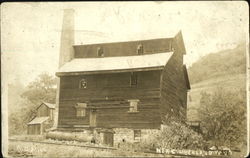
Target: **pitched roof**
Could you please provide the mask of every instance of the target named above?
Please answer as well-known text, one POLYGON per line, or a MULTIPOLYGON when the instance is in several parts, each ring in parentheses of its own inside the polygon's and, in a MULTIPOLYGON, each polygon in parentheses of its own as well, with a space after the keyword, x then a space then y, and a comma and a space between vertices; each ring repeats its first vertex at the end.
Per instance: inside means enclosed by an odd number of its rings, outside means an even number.
POLYGON ((109 57, 99 58, 78 58, 74 59, 62 66, 56 74, 57 75, 59 76, 65 73, 84 72, 90 73, 104 71, 117 71, 115 70, 131 71, 131 69, 146 69, 144 68, 152 69, 162 67, 164 67, 173 54, 173 52, 166 52, 162 53, 131 56, 109 57))
POLYGON ((35 117, 33 120, 28 123, 28 125, 36 124, 40 124, 44 122, 48 119, 50 118, 48 117, 35 117))
POLYGON ((43 102, 43 104, 44 104, 50 108, 55 109, 55 104, 47 103, 48 102, 43 102))
POLYGON ((37 108, 37 109, 41 107, 42 104, 43 106, 43 104, 47 106, 48 108, 55 109, 55 104, 48 103, 46 102, 42 102, 37 108))

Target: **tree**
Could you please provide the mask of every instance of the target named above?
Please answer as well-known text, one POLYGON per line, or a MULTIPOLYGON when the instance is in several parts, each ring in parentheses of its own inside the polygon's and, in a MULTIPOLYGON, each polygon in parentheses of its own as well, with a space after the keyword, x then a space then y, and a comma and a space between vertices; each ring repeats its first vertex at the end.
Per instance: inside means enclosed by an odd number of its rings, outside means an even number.
POLYGON ((51 103, 55 103, 56 93, 56 79, 52 76, 46 73, 42 73, 44 74, 40 74, 37 79, 29 84, 25 91, 22 95, 23 98, 27 98, 28 100, 34 104, 39 104, 43 101, 51 103))
POLYGON ((17 135, 24 134, 27 128, 27 125, 26 125, 34 115, 33 116, 35 109, 35 105, 30 102, 28 101, 30 100, 24 99, 22 98, 19 103, 18 103, 20 107, 15 111, 11 113, 9 113, 9 117, 8 121, 9 127, 9 134, 12 135, 17 135))
POLYGON ((55 103, 56 93, 56 79, 52 76, 46 73, 43 73, 38 76, 36 80, 32 82, 26 87, 24 91, 21 95, 21 99, 15 104, 19 104, 15 107, 18 107, 18 109, 9 114, 9 123, 10 127, 9 128, 9 132, 11 135, 14 134, 24 134, 27 128, 27 124, 31 119, 35 117, 36 113, 36 107, 43 101, 51 103, 55 103))
POLYGON ((199 109, 199 117, 201 120, 201 125, 203 133, 205 139, 210 141, 213 145, 222 146, 236 147, 241 142, 246 142, 246 96, 244 90, 234 91, 230 91, 224 88, 217 88, 213 94, 202 92, 201 95, 202 96, 200 102, 201 105, 199 109))

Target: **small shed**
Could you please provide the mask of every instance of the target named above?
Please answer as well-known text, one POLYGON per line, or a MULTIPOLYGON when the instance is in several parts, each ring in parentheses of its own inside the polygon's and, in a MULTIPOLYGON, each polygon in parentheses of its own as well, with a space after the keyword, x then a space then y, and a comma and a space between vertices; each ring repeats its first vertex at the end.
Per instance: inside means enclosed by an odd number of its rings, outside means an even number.
POLYGON ((28 134, 31 135, 39 135, 44 133, 45 129, 46 123, 49 119, 49 117, 36 117, 26 125, 28 125, 28 134))
POLYGON ((48 103, 44 102, 43 102, 37 107, 36 111, 37 109, 37 115, 35 116, 40 117, 47 117, 47 115, 50 119, 51 120, 55 119, 54 118, 55 104, 48 103))

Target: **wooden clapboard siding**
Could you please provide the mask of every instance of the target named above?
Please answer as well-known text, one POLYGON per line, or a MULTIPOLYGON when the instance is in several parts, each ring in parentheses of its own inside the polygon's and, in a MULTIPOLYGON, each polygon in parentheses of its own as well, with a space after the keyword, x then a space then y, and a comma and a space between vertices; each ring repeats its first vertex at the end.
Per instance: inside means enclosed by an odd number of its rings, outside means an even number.
POLYGON ((40 117, 46 116, 50 116, 50 111, 48 110, 50 110, 46 105, 42 104, 37 110, 37 116, 40 117))
POLYGON ((153 71, 137 72, 138 78, 137 85, 130 87, 130 77, 131 73, 127 72, 126 73, 89 75, 81 76, 73 76, 61 77, 60 94, 59 101, 60 99, 59 108, 59 126, 69 125, 67 126, 82 125, 88 125, 89 121, 90 109, 86 109, 86 116, 78 118, 76 116, 76 112, 75 105, 80 102, 86 102, 88 106, 97 107, 97 116, 96 120, 98 127, 130 127, 137 128, 139 123, 141 128, 152 128, 159 127, 161 122, 159 110, 160 98, 160 77, 161 71, 157 70, 158 71, 153 71), (138 113, 129 113, 129 104, 128 99, 139 99, 140 101, 138 105, 138 113), (87 89, 79 89, 79 81, 84 78, 87 82, 87 89))
POLYGON ((133 127, 136 128, 138 124, 147 124, 147 128, 152 128, 156 126, 153 124, 160 125, 159 108, 159 101, 160 100, 149 103, 151 101, 141 100, 138 104, 138 112, 136 113, 132 113, 128 112, 129 108, 112 109, 98 110, 97 113, 97 119, 101 121, 98 121, 98 126, 103 127, 107 127, 105 126, 112 127, 126 127, 128 123, 132 125, 129 127, 133 127), (110 112, 112 112, 112 115, 110 115, 110 112), (120 124, 119 125, 119 126, 116 125, 120 124))
POLYGON ((31 135, 37 135, 41 134, 41 124, 34 124, 32 125, 28 125, 28 134, 31 135))
MULTIPOLYGON (((61 81, 60 85, 61 89, 78 89, 79 85, 79 81, 84 78, 87 82, 87 89, 84 90, 87 91, 96 90, 96 88, 100 89, 101 88, 130 88, 130 72, 125 72, 123 73, 102 74, 87 75, 71 76, 69 76, 61 77, 61 81)), ((136 72, 138 75, 138 83, 137 88, 145 88, 150 87, 155 88, 159 87, 159 78, 160 80, 159 73, 161 71, 144 71, 142 72, 136 72), (152 82, 153 79, 156 82, 152 82)), ((132 69, 131 72, 133 71, 132 69)))
POLYGON ((89 72, 79 72, 64 73, 60 78, 59 114, 59 127, 89 126, 91 110, 96 109, 96 123, 97 127, 112 127, 117 128, 121 127, 138 129, 149 128, 159 128, 166 115, 170 115, 185 121, 186 116, 187 102, 187 90, 189 89, 188 76, 183 68, 183 56, 186 52, 181 32, 180 32, 173 38, 168 38, 149 40, 98 44, 74 46, 75 53, 73 58, 90 58, 97 57, 97 50, 99 46, 103 49, 105 57, 126 56, 130 56, 137 55, 137 45, 143 44, 144 54, 148 54, 164 52, 174 52, 171 58, 164 67, 156 70, 149 69, 121 70, 114 70, 107 72, 101 71, 97 71, 93 74, 89 72), (75 105, 80 102, 87 102, 86 117, 77 118, 75 105), (129 113, 129 99, 139 99, 138 108, 138 113, 129 113), (132 70, 138 75, 137 86, 130 86, 130 77, 132 70), (87 89, 79 89, 79 81, 84 78, 87 84, 87 89))
POLYGON ((74 46, 75 53, 74 57, 77 58, 90 58, 97 57, 97 49, 98 47, 102 47, 104 54, 105 57, 122 56, 128 56, 137 55, 137 49, 138 45, 142 44, 143 46, 144 54, 150 54, 164 52, 170 51, 171 43, 173 39, 174 38, 161 38, 159 39, 144 40, 138 41, 121 42, 113 43, 91 44, 89 45, 78 45, 74 46))
POLYGON ((162 118, 163 120, 166 115, 175 117, 179 119, 184 120, 186 119, 187 99, 187 92, 188 88, 184 77, 183 66, 183 54, 185 50, 183 47, 179 47, 179 43, 175 42, 173 42, 173 47, 175 52, 165 67, 162 73, 161 86, 161 112, 162 118))
MULTIPOLYGON (((130 103, 125 100, 118 102, 119 101, 114 101, 114 105, 113 103, 112 106, 118 106, 116 107, 127 106, 124 108, 113 108, 97 109, 97 126, 110 127, 110 125, 115 124, 119 124, 121 125, 117 127, 126 127, 126 124, 123 124, 123 122, 131 123, 135 125, 134 129, 140 121, 148 124, 146 127, 151 128, 155 126, 156 125, 152 125, 157 122, 159 126, 160 122, 159 111, 159 106, 160 102, 159 99, 144 99, 139 102, 138 107, 138 113, 129 113, 129 104, 130 103), (151 127, 149 124, 151 121, 151 127)), ((86 116, 81 118, 82 117, 78 118, 76 116, 76 109, 73 107, 76 105, 77 101, 67 101, 65 102, 60 104, 59 113, 59 124, 62 125, 88 125, 89 123, 89 111, 87 108, 86 112, 86 116), (60 115, 63 114, 62 116, 60 115)), ((90 102, 89 105, 96 107, 105 107, 111 106, 109 105, 110 101, 104 101, 98 102, 94 101, 96 102, 90 102)))

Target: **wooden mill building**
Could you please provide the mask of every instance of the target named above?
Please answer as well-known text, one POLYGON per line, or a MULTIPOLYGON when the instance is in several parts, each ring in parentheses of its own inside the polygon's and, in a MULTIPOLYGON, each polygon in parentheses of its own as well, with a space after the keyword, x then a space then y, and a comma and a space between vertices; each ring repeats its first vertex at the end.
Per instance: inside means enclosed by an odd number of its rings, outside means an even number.
POLYGON ((73 28, 73 11, 65 10, 64 17, 61 42, 60 67, 56 74, 60 79, 58 100, 59 105, 58 128, 76 129, 77 128, 92 128, 113 129, 118 137, 114 139, 126 140, 139 139, 144 134, 151 130, 159 130, 166 116, 172 116, 178 119, 185 121, 186 117, 187 103, 187 92, 190 88, 189 81, 186 68, 183 64, 183 57, 186 52, 181 32, 179 32, 175 37, 123 42, 94 44, 86 45, 74 45, 74 37, 73 32, 68 28, 73 28))

